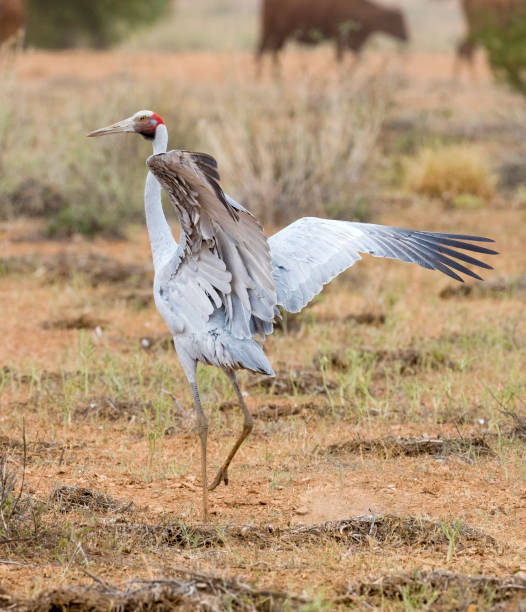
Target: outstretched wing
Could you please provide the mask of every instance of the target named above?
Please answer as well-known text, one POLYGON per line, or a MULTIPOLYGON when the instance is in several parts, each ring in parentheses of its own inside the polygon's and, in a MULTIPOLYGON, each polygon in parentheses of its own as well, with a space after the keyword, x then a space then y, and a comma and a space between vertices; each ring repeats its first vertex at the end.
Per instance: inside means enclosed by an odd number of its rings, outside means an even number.
POLYGON ((487 254, 497 253, 475 243, 480 242, 494 242, 490 239, 473 236, 416 231, 380 225, 305 217, 298 220, 269 238, 274 278, 276 284, 278 304, 291 312, 298 312, 330 281, 361 258, 360 253, 367 253, 377 257, 385 257, 418 264, 423 267, 439 271, 463 283, 457 272, 482 280, 478 275, 465 266, 462 262, 488 269, 493 269, 488 265, 463 252, 468 251, 487 254))
POLYGON ((263 230, 253 215, 224 194, 219 184, 216 159, 206 154, 174 150, 167 153, 151 156, 146 163, 167 192, 181 222, 181 240, 176 254, 163 272, 163 284, 166 288, 165 302, 177 319, 179 328, 195 328, 195 323, 205 323, 216 309, 224 307, 227 328, 236 338, 248 338, 256 334, 271 333, 276 301, 276 295, 268 242, 263 230))

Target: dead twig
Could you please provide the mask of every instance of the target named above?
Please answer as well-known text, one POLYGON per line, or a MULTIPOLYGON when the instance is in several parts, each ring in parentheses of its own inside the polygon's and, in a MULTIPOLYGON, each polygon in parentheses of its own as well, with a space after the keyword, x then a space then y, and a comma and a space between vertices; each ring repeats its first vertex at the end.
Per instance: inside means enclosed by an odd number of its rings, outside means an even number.
POLYGON ((389 457, 431 455, 435 456, 458 455, 462 457, 468 457, 473 454, 494 456, 494 452, 483 437, 478 436, 467 438, 461 436, 457 438, 416 438, 388 437, 380 439, 363 440, 359 439, 332 444, 324 449, 316 448, 318 452, 322 451, 332 455, 344 453, 379 453, 389 457))
POLYGON ((173 400, 180 416, 186 418, 187 414, 185 410, 175 395, 169 391, 163 388, 161 391, 163 393, 170 396, 173 400))
POLYGON ((109 584, 99 577, 95 575, 89 571, 84 567, 80 566, 82 567, 79 567, 80 571, 85 574, 93 580, 104 588, 108 590, 112 589, 111 588, 109 584))
POLYGON ((18 495, 12 507, 11 511, 10 516, 13 516, 16 510, 21 498, 25 482, 26 469, 27 459, 27 446, 25 430, 25 421, 23 418, 22 425, 23 449, 23 457, 22 476, 21 483, 18 495))

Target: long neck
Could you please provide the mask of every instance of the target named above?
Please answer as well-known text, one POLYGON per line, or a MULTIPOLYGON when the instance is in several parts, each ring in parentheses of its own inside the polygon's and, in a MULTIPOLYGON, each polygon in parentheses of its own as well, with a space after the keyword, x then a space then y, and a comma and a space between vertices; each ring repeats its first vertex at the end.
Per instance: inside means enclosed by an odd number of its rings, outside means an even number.
MULTIPOLYGON (((152 173, 148 172, 145 188, 145 208, 146 220, 152 252, 153 263, 156 270, 169 259, 177 247, 177 244, 173 236, 163 211, 161 193, 161 186, 152 173)), ((162 124, 157 127, 155 137, 153 141, 153 154, 163 153, 167 151, 168 135, 166 125, 162 124)))

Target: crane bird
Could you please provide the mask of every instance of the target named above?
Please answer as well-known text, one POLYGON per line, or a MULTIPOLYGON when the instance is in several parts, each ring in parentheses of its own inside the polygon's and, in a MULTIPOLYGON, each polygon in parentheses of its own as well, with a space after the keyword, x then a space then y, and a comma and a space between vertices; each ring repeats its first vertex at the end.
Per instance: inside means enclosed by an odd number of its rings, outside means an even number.
POLYGON ((425 268, 439 271, 462 283, 459 273, 483 280, 464 264, 493 269, 489 265, 465 253, 497 254, 479 243, 494 242, 488 238, 410 230, 373 224, 307 217, 299 219, 268 238, 256 218, 221 189, 216 160, 208 154, 179 150, 167 151, 168 133, 164 122, 155 112, 143 110, 117 123, 90 133, 91 137, 124 132, 135 132, 152 141, 154 154, 147 159, 148 172, 145 189, 145 210, 155 272, 153 291, 156 306, 171 332, 176 351, 191 388, 195 405, 200 440, 203 499, 203 520, 208 521, 208 492, 223 482, 228 485, 228 470, 233 457, 253 428, 253 421, 237 382, 236 370, 243 369, 272 376, 274 372, 260 341, 273 332, 273 321, 279 313, 278 306, 289 312, 298 312, 335 277, 358 261, 361 253, 415 263, 425 268), (209 487, 207 479, 207 446, 208 422, 200 401, 196 372, 197 362, 221 368, 232 383, 244 416, 242 431, 209 487), (176 243, 164 214, 161 199, 161 185, 165 190, 177 213, 181 228, 180 244, 176 243))

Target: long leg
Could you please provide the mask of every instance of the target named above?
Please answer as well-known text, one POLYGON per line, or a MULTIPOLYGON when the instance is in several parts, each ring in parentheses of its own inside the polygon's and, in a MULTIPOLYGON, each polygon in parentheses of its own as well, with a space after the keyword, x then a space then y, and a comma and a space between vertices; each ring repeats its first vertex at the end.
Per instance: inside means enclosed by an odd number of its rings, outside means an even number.
POLYGON ((261 79, 262 74, 263 62, 263 52, 259 49, 254 56, 255 66, 255 76, 257 80, 261 79))
POLYGON ((198 431, 201 443, 201 459, 203 498, 203 521, 208 522, 208 494, 207 471, 207 446, 208 422, 205 414, 202 408, 198 390, 197 383, 194 376, 194 380, 190 380, 190 383, 194 399, 195 406, 197 414, 198 427, 198 431))
POLYGON ((345 40, 344 38, 341 34, 337 36, 336 41, 336 59, 339 64, 341 64, 344 58, 345 44, 345 40))
POLYGON ((282 69, 280 61, 280 48, 276 49, 273 50, 273 76, 276 80, 277 79, 281 78, 282 74, 282 69))
POLYGON ((219 470, 214 480, 208 490, 213 490, 223 481, 226 486, 228 483, 228 468, 233 458, 241 445, 253 429, 253 419, 246 405, 238 384, 235 371, 229 369, 226 373, 234 388, 238 398, 239 402, 244 414, 244 422, 242 431, 221 468, 219 470))
POLYGON ((457 51, 453 68, 453 77, 455 80, 459 78, 463 62, 466 63, 471 73, 471 78, 474 79, 475 75, 474 56, 475 46, 469 35, 457 46, 457 51))

